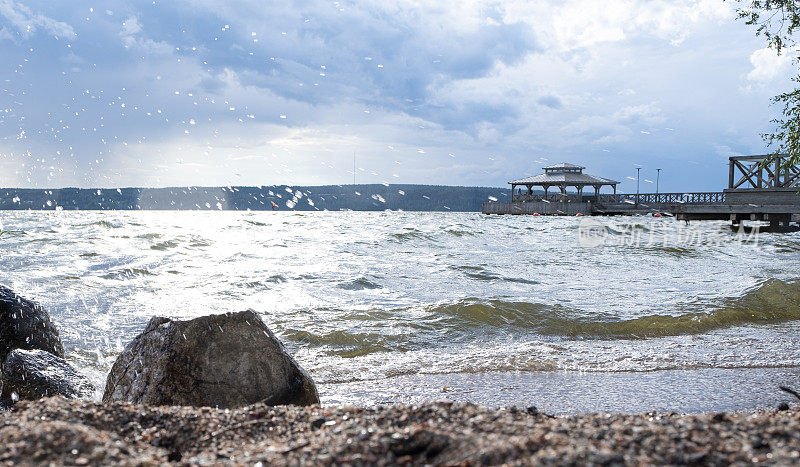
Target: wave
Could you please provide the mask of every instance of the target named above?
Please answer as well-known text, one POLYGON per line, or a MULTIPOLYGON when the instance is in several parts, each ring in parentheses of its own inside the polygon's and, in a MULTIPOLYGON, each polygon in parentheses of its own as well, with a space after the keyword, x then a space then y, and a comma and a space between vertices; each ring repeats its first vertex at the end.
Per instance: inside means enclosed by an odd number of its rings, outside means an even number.
POLYGON ((800 251, 800 244, 782 243, 777 243, 777 241, 775 245, 776 251, 775 249, 776 253, 792 253, 800 251))
POLYGON ((391 237, 396 240, 401 242, 416 239, 430 239, 430 236, 415 228, 406 228, 404 232, 394 233, 390 234, 391 237))
POLYGON ((136 238, 144 239, 148 239, 152 240, 161 238, 163 234, 157 233, 147 233, 145 234, 137 235, 136 238))
POLYGON ((616 225, 605 225, 605 230, 606 234, 614 236, 629 236, 633 234, 639 235, 651 233, 652 229, 642 224, 635 224, 624 223, 616 225))
POLYGON ((484 281, 503 281, 507 282, 531 285, 539 284, 540 282, 528 279, 502 276, 479 266, 471 266, 466 265, 462 266, 451 266, 450 269, 463 272, 464 275, 472 279, 484 281))
POLYGON ((153 250, 162 251, 166 251, 167 249, 176 247, 179 245, 178 242, 169 240, 168 241, 160 242, 155 244, 150 247, 153 250))
POLYGON ((264 279, 264 282, 275 284, 287 282, 287 281, 286 277, 280 274, 274 274, 264 279))
POLYGON ((655 245, 651 246, 640 247, 640 250, 660 255, 664 255, 678 257, 695 256, 699 256, 699 252, 692 248, 676 246, 655 245))
POLYGON ((335 287, 346 290, 359 290, 378 289, 383 287, 376 283, 371 281, 364 277, 362 277, 346 282, 340 283, 335 287))
POLYGON ((469 236, 475 236, 480 234, 483 232, 475 232, 466 230, 452 229, 446 229, 444 232, 451 235, 458 237, 469 236))
POLYGON ((237 286, 242 286, 247 288, 264 289, 268 289, 272 288, 276 284, 283 283, 289 281, 283 275, 277 274, 265 278, 261 280, 252 280, 236 283, 237 286))
POLYGON ((540 282, 538 281, 527 279, 521 278, 503 277, 500 279, 507 282, 523 284, 530 285, 540 284, 540 282))
POLYGON ((121 228, 123 225, 118 225, 108 221, 104 220, 97 221, 83 224, 77 224, 73 226, 78 227, 84 227, 97 226, 106 228, 110 229, 115 228, 121 228))
POLYGON ((26 236, 29 234, 28 233, 22 230, 0 230, 0 235, 2 235, 8 237, 19 237, 26 236))
POLYGON ((399 351, 407 351, 412 349, 413 345, 406 336, 376 332, 361 332, 337 330, 317 334, 306 330, 288 329, 281 332, 283 337, 295 342, 313 346, 326 346, 331 347, 329 353, 345 358, 351 358, 363 356, 378 352, 399 351))
POLYGON ((345 357, 362 356, 377 352, 403 351, 441 345, 443 336, 451 343, 460 345, 498 336, 517 334, 533 334, 541 336, 559 336, 571 339, 631 340, 683 335, 694 335, 737 326, 764 325, 800 320, 800 282, 786 282, 773 278, 747 291, 740 297, 725 299, 715 306, 703 303, 694 304, 689 307, 701 310, 672 315, 654 314, 626 320, 614 319, 611 314, 597 313, 591 314, 565 305, 470 298, 448 303, 388 310, 362 310, 354 311, 322 309, 326 314, 334 313, 339 315, 337 320, 350 328, 334 330, 326 329, 318 331, 311 327, 300 330, 288 329, 284 334, 288 340, 313 347, 327 347, 325 352, 345 357), (387 326, 393 331, 387 335, 387 326))
POLYGON ((436 314, 462 321, 468 325, 513 327, 533 330, 539 334, 572 337, 634 339, 690 334, 699 334, 730 327, 755 324, 769 324, 800 320, 800 282, 786 282, 776 279, 771 279, 751 289, 740 297, 725 299, 720 305, 696 304, 709 311, 696 311, 675 315, 651 315, 625 320, 603 319, 604 315, 588 316, 584 313, 564 306, 533 303, 469 299, 429 309, 429 313, 436 314))
POLYGON ((105 279, 120 280, 125 280, 141 276, 150 276, 155 275, 146 269, 136 268, 126 268, 119 270, 110 272, 100 277, 105 279))

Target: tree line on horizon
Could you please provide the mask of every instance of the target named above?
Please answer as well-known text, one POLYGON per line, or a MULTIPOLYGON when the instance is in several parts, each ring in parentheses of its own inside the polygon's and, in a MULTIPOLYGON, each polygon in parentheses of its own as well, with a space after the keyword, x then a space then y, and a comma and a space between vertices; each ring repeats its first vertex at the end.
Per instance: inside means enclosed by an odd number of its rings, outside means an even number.
POLYGON ((509 201, 510 188, 419 185, 400 184, 396 185, 369 184, 365 185, 290 186, 286 185, 254 187, 196 187, 99 189, 95 188, 30 189, 16 188, 0 189, 0 210, 179 210, 334 211, 346 210, 363 211, 381 211, 385 210, 479 212, 486 201, 509 201))

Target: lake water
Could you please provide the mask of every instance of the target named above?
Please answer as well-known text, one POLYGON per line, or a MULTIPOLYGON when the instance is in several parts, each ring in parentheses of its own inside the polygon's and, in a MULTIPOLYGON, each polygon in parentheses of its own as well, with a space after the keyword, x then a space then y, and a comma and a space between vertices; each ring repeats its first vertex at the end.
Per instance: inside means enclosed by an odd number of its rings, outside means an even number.
POLYGON ((719 221, 684 225, 671 219, 644 217, 591 218, 490 216, 473 213, 340 212, 150 212, 0 211, 0 282, 47 307, 61 334, 69 359, 101 388, 114 359, 153 315, 183 318, 254 308, 318 383, 323 403, 379 404, 437 399, 466 400, 488 405, 533 405, 554 412, 669 410, 681 411, 742 410, 770 406, 788 398, 777 389, 777 384, 800 385, 800 234, 741 235, 719 221))

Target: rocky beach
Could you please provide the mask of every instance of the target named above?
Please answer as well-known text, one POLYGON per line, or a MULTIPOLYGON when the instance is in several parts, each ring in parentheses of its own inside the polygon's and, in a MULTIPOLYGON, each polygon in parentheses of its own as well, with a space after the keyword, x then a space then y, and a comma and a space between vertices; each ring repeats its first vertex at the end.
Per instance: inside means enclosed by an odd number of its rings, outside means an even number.
POLYGON ((366 465, 421 464, 459 465, 534 464, 567 465, 645 465, 649 464, 716 465, 755 463, 784 465, 800 463, 800 412, 795 409, 746 413, 689 415, 649 413, 630 415, 598 414, 552 417, 531 408, 492 409, 456 403, 432 403, 415 406, 358 407, 276 406, 256 404, 233 410, 184 407, 156 407, 117 403, 104 404, 55 398, 19 403, 12 412, 0 412, 0 462, 7 465, 45 464, 66 465, 150 465, 159 464, 322 465, 341 464, 366 465))

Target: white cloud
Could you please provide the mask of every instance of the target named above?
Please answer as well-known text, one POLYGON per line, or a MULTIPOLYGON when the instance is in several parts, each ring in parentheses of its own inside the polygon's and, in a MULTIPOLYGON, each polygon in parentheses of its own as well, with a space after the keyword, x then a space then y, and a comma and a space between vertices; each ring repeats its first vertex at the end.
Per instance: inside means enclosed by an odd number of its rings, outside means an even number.
POLYGON ((28 36, 40 29, 52 35, 62 38, 73 38, 75 35, 75 30, 70 25, 65 22, 59 21, 40 13, 35 13, 29 8, 21 3, 10 0, 0 0, 0 18, 3 18, 8 24, 16 29, 23 37, 28 36))
POLYGON ((147 37, 142 37, 143 28, 139 21, 136 17, 130 17, 123 22, 119 35, 125 48, 133 48, 140 52, 148 54, 171 54, 175 49, 172 45, 163 41, 156 41, 147 37))
POLYGON ((728 3, 717 0, 608 0, 602 1, 570 0, 549 1, 544 5, 540 2, 527 2, 520 0, 506 4, 507 20, 521 20, 533 25, 547 41, 547 45, 562 51, 591 47, 603 43, 623 41, 638 36, 656 37, 677 46, 685 41, 687 36, 694 33, 696 24, 707 21, 730 21, 734 16, 734 7, 728 3))
POLYGON ((654 125, 663 123, 665 118, 661 110, 656 103, 650 103, 633 106, 629 106, 621 109, 615 113, 613 117, 615 121, 625 124, 646 125, 654 125))
POLYGON ((135 17, 128 17, 122 24, 122 28, 120 32, 120 36, 125 37, 134 35, 142 31, 142 28, 137 18, 135 17))
POLYGON ((777 78, 785 78, 789 76, 790 71, 794 71, 791 65, 791 58, 786 53, 778 55, 774 49, 770 48, 763 48, 755 51, 750 55, 750 62, 754 68, 747 74, 747 80, 759 84, 765 85, 777 78))

